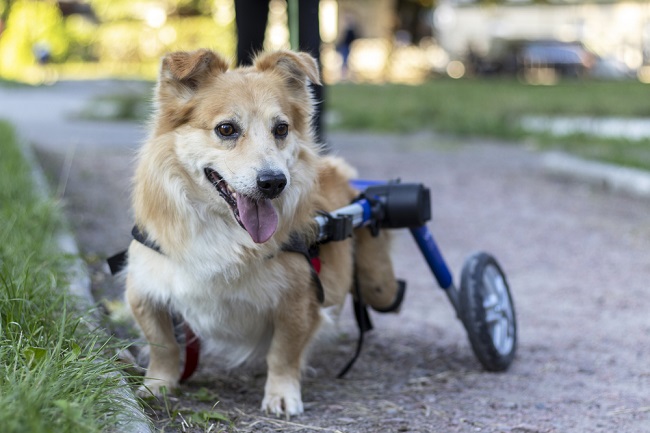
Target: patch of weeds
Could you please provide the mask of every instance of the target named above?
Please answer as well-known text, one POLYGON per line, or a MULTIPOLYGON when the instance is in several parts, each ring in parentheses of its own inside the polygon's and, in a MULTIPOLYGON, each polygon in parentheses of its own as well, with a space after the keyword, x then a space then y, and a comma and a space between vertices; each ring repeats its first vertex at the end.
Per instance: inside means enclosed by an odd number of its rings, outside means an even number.
POLYGON ((236 431, 234 421, 228 415, 216 409, 219 402, 215 400, 216 394, 205 387, 196 392, 186 394, 180 392, 169 393, 164 387, 161 396, 156 398, 152 396, 146 400, 148 406, 147 410, 150 414, 156 426, 163 431, 202 432, 231 432, 236 431))
POLYGON ((125 385, 120 376, 116 364, 114 343, 100 330, 91 330, 78 304, 66 291, 66 273, 69 258, 59 252, 54 239, 61 223, 57 203, 42 200, 35 190, 30 168, 23 157, 12 129, 8 124, 0 122, 0 243, 0 425, 3 433, 44 432, 99 432, 116 427, 128 405, 120 392, 125 385))
POLYGON ((218 395, 213 391, 205 387, 201 387, 198 391, 192 392, 191 396, 192 400, 205 403, 211 403, 219 400, 218 395))

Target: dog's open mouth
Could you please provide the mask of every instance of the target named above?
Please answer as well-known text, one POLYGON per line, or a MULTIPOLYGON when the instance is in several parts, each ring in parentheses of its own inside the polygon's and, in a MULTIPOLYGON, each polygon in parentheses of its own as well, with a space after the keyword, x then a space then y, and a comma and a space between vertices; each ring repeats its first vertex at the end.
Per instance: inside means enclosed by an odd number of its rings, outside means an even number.
POLYGON ((273 235, 277 228, 278 220, 278 216, 270 200, 265 198, 257 199, 238 193, 214 170, 210 168, 205 168, 204 171, 207 178, 213 185, 217 191, 230 207, 236 220, 250 235, 254 242, 259 243, 264 243, 273 235))

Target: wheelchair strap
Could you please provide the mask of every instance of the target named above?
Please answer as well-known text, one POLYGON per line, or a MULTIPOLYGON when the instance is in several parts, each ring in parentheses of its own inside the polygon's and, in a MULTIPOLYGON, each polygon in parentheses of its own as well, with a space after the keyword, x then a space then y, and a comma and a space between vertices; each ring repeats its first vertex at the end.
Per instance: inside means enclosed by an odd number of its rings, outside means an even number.
POLYGON ((361 296, 360 286, 355 271, 353 291, 354 289, 353 307, 356 321, 359 333, 357 341, 357 345, 353 356, 336 377, 339 379, 343 378, 354 365, 360 355, 364 340, 364 334, 368 331, 372 330, 373 326, 369 315, 367 306, 361 296))

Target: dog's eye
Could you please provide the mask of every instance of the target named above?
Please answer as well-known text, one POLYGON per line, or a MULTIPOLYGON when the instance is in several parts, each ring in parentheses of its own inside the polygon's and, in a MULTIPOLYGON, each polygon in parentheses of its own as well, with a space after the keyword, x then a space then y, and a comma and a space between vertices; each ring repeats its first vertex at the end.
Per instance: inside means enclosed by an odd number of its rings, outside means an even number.
POLYGON ((237 131, 236 127, 231 123, 222 123, 215 128, 215 132, 220 136, 224 138, 236 138, 238 134, 237 131))
POLYGON ((281 124, 276 125, 274 131, 274 136, 277 138, 284 138, 288 135, 289 128, 288 124, 284 123, 279 123, 281 124))

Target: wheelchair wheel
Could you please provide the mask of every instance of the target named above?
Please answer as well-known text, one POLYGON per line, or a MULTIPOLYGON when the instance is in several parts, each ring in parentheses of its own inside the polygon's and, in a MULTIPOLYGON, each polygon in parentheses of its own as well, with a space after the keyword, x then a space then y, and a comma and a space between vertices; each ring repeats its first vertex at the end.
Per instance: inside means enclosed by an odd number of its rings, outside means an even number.
POLYGON ((462 271, 459 297, 462 321, 467 331, 472 348, 476 356, 485 369, 489 371, 503 371, 508 368, 515 356, 517 340, 517 330, 514 306, 506 278, 495 258, 485 252, 480 252, 473 255, 467 259, 462 271))

